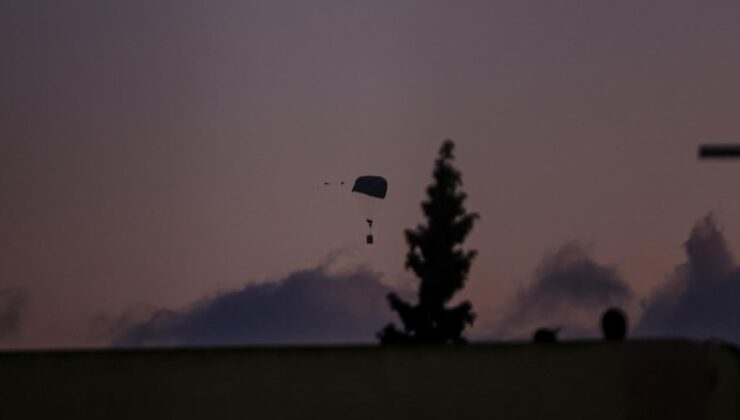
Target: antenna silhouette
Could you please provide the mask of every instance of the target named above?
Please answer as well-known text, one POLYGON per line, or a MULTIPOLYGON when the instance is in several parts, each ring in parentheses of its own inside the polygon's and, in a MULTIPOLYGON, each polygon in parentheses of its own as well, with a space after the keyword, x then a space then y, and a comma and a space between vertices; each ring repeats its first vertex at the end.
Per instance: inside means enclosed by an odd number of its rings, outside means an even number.
POLYGON ((706 144, 699 146, 698 155, 699 159, 740 159, 740 144, 706 144))

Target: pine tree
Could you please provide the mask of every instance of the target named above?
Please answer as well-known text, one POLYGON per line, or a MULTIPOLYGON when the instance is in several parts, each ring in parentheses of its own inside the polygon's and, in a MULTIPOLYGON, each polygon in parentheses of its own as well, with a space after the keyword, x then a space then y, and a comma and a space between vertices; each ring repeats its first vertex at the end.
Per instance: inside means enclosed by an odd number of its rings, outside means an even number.
POLYGON ((427 223, 405 231, 406 240, 409 246, 406 261, 406 268, 411 269, 420 280, 417 305, 408 303, 394 293, 388 295, 390 306, 400 316, 404 330, 400 330, 393 324, 387 325, 378 335, 382 344, 413 343, 460 343, 465 341, 461 333, 467 325, 472 325, 475 317, 470 302, 466 301, 452 308, 445 307, 455 293, 463 287, 476 252, 475 250, 462 250, 462 244, 472 229, 474 222, 479 216, 475 213, 468 213, 463 205, 468 195, 458 189, 462 186, 461 173, 452 165, 454 144, 451 140, 446 140, 440 149, 433 173, 434 181, 427 189, 427 200, 421 204, 427 223))

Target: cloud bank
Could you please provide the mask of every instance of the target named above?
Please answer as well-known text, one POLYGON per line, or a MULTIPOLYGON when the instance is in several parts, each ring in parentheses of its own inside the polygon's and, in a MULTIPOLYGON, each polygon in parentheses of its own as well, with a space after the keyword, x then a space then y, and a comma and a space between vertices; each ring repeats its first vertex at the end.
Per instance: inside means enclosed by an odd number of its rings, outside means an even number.
POLYGON ((713 216, 710 214, 697 221, 685 243, 686 261, 676 266, 663 283, 642 305, 642 312, 638 319, 634 295, 629 286, 614 268, 595 262, 578 242, 567 243, 553 254, 543 259, 536 271, 533 283, 518 294, 494 333, 494 338, 530 338, 533 332, 540 327, 563 327, 562 337, 600 336, 599 323, 604 310, 611 306, 619 306, 632 316, 634 325, 628 334, 632 336, 653 337, 666 336, 699 339, 719 339, 740 342, 740 267, 736 264, 722 232, 713 216))
POLYGON ((740 267, 736 266, 724 237, 713 216, 709 214, 697 222, 690 234, 688 241, 684 244, 687 260, 676 267, 674 271, 668 275, 667 280, 646 303, 645 310, 637 329, 639 335, 664 336, 678 336, 698 339, 717 338, 740 342, 740 267))
MULTIPOLYGON (((600 319, 604 311, 611 306, 622 307, 632 317, 629 336, 675 336, 699 339, 716 338, 740 342, 740 268, 735 263, 722 233, 712 216, 708 215, 697 222, 685 244, 686 261, 678 265, 654 294, 643 302, 639 319, 634 293, 615 267, 598 263, 579 242, 570 242, 544 258, 535 271, 533 282, 519 292, 488 338, 498 339, 530 339, 536 329, 542 327, 562 327, 561 338, 600 337, 600 319)), ((201 300, 182 310, 159 310, 142 322, 120 321, 114 344, 120 346, 179 346, 268 344, 374 343, 376 332, 394 318, 384 298, 390 289, 381 283, 379 274, 363 268, 334 273, 328 270, 329 262, 315 268, 295 272, 280 281, 252 286, 201 300)), ((7 290, 0 293, 0 339, 17 331, 23 299, 10 299, 7 290)))
POLYGON ((611 306, 628 307, 633 301, 633 293, 628 285, 621 277, 615 268, 596 263, 579 242, 571 242, 564 245, 556 252, 544 258, 536 270, 534 282, 526 288, 520 291, 494 334, 498 338, 530 338, 535 330, 541 327, 562 328, 562 336, 569 337, 592 336, 598 333, 600 318, 604 311, 611 306))
POLYGON ((125 328, 114 341, 115 346, 200 346, 223 345, 346 343, 376 342, 375 333, 393 318, 384 296, 391 290, 381 283, 379 274, 363 268, 337 273, 329 272, 326 265, 317 268, 295 272, 280 281, 250 286, 197 302, 190 307, 180 311, 158 310, 147 321, 125 328))

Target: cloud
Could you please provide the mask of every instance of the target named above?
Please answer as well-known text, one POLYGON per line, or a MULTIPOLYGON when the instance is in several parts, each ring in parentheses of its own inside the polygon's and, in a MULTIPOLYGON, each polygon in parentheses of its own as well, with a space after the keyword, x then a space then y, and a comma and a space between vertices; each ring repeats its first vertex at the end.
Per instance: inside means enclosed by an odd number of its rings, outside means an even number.
MULTIPOLYGON (((256 285, 201 300, 182 310, 161 309, 146 317, 125 315, 115 326, 117 338, 113 344, 124 346, 337 343, 375 342, 375 333, 395 317, 384 299, 390 289, 381 283, 379 274, 364 268, 355 268, 333 273, 327 267, 334 264, 331 258, 316 268, 294 272, 280 281, 256 285)), ((704 339, 714 337, 740 342, 740 268, 735 263, 722 233, 711 214, 696 222, 685 245, 687 260, 675 268, 666 281, 643 305, 642 315, 631 335, 676 336, 704 339)), ((600 318, 607 307, 618 306, 634 314, 635 300, 632 290, 615 268, 596 261, 579 242, 570 242, 542 260, 535 272, 533 282, 519 292, 492 332, 491 338, 529 338, 538 327, 563 327, 562 338, 598 336, 600 318)), ((4 290, 0 295, 0 338, 9 331, 17 331, 18 316, 24 300, 9 300, 4 290)))
POLYGON ((392 315, 385 298, 390 289, 382 284, 378 273, 361 268, 335 273, 330 272, 325 264, 316 268, 295 272, 280 281, 246 287, 242 289, 203 299, 181 311, 157 310, 148 320, 125 328, 113 342, 118 346, 193 346, 216 345, 341 343, 375 342, 375 333, 391 320, 392 315))
POLYGON ((594 261, 579 242, 571 242, 562 246, 557 252, 544 258, 536 270, 534 282, 520 292, 495 332, 495 336, 502 338, 529 338, 538 327, 562 327, 563 331, 561 335, 570 337, 597 334, 601 315, 608 307, 615 306, 628 307, 633 301, 633 294, 629 286, 621 277, 615 268, 602 265, 594 261))
POLYGON ((25 308, 27 300, 25 293, 17 289, 0 289, 0 342, 17 336, 20 330, 23 309, 25 308))
POLYGON ((732 256, 724 237, 713 216, 710 214, 696 222, 685 245, 687 261, 677 266, 664 283, 646 303, 638 329, 639 334, 650 335, 677 336, 701 339, 710 338, 718 338, 740 342, 740 268, 734 264, 732 256))

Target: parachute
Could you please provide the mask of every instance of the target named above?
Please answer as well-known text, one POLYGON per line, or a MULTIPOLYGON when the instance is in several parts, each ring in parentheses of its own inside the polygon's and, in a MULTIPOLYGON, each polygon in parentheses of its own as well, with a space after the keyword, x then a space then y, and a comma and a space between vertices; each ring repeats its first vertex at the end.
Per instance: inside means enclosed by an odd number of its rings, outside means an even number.
POLYGON ((360 176, 355 181, 352 191, 364 194, 381 199, 386 198, 387 189, 388 185, 386 179, 380 176, 360 176))
POLYGON ((372 208, 375 207, 374 202, 380 199, 385 199, 387 192, 388 184, 385 178, 378 176, 366 175, 368 176, 361 176, 356 179, 351 191, 368 197, 370 201, 362 199, 365 204, 366 212, 367 216, 366 221, 369 225, 370 231, 366 238, 366 244, 373 244, 374 240, 372 233, 373 218, 372 217, 372 208))

